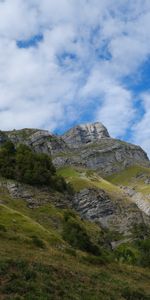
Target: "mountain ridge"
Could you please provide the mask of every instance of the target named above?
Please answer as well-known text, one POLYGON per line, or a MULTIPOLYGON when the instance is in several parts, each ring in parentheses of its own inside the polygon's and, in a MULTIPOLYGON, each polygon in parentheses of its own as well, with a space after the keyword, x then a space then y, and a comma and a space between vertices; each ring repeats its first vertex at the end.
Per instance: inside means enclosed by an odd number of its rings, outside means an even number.
POLYGON ((105 126, 99 122, 94 123, 90 123, 78 125, 68 131, 62 135, 55 135, 46 130, 36 129, 26 129, 9 131, 1 132, 0 137, 0 144, 4 138, 8 138, 15 144, 24 143, 31 147, 36 151, 46 153, 52 156, 53 162, 57 168, 67 165, 84 166, 93 169, 101 169, 101 172, 107 175, 114 173, 123 169, 128 166, 135 164, 148 164, 149 160, 147 155, 143 149, 139 146, 119 140, 111 138, 105 126))
POLYGON ((150 173, 149 160, 145 152, 139 147, 110 137, 106 128, 101 123, 94 125, 78 126, 68 132, 65 137, 51 134, 46 130, 28 129, 0 132, 0 274, 2 281, 2 287, 0 291, 3 299, 46 299, 59 299, 120 300, 148 300, 150 295, 149 282, 149 268, 150 259, 149 255, 150 227, 150 173))

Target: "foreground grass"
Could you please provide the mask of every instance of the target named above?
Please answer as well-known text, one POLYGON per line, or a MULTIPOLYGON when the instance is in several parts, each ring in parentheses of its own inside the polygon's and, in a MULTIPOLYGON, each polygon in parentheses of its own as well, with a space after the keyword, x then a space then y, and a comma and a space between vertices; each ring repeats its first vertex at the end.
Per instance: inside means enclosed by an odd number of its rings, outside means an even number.
POLYGON ((2 245, 5 249, 5 253, 1 251, 0 267, 1 289, 0 287, 1 299, 28 299, 32 300, 39 299, 45 300, 52 299, 64 299, 109 300, 138 299, 149 300, 150 290, 149 283, 150 277, 148 270, 136 267, 113 263, 109 264, 105 264, 89 261, 86 256, 79 254, 75 256, 58 249, 54 249, 51 247, 46 249, 30 248, 26 245, 17 245, 13 240, 6 244, 4 242, 2 245))
MULTIPOLYGON (((150 296, 150 287, 149 285, 150 277, 149 269, 120 263, 111 258, 111 254, 109 250, 105 251, 105 241, 103 244, 103 240, 107 239, 102 229, 97 225, 83 220, 71 210, 65 209, 59 209, 55 207, 50 203, 44 204, 31 209, 26 201, 22 199, 15 199, 10 196, 7 191, 1 189, 0 200, 4 203, 0 205, 0 279, 1 283, 0 292, 0 299, 13 300, 23 299, 32 300, 49 300, 54 299, 59 300, 63 299, 78 300, 82 299, 89 300, 121 300, 125 299, 136 300, 148 300, 150 296), (87 233, 90 241, 100 249, 100 253, 96 256, 86 251, 81 251, 80 247, 73 247, 68 243, 69 239, 63 241, 64 225, 64 221, 70 218, 68 224, 70 231, 76 223, 80 229, 79 233, 87 233)), ((94 175, 90 174, 90 177, 94 175)))

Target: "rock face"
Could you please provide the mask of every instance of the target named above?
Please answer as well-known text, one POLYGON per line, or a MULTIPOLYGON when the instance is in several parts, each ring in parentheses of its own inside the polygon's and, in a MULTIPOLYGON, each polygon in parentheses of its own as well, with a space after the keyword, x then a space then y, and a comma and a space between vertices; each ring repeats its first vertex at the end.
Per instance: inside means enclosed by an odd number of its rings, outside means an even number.
POLYGON ((62 136, 63 139, 66 143, 70 149, 71 155, 64 156, 59 157, 55 157, 54 164, 59 167, 67 164, 71 165, 82 166, 87 168, 96 170, 100 171, 104 175, 108 175, 119 171, 130 165, 135 164, 141 164, 149 162, 148 158, 145 152, 138 146, 133 145, 119 140, 111 138, 107 130, 102 123, 98 123, 80 125, 70 130, 62 136))
POLYGON ((32 129, 14 130, 9 132, 1 133, 0 138, 0 143, 2 143, 6 137, 8 138, 16 144, 21 143, 26 144, 38 152, 42 152, 51 155, 54 164, 57 168, 69 165, 80 166, 96 170, 102 174, 100 175, 109 175, 124 169, 125 167, 136 164, 149 164, 149 160, 145 152, 139 147, 110 137, 108 131, 102 124, 97 122, 98 123, 80 125, 71 129, 62 136, 58 136, 51 134, 46 130, 32 129))
MULTIPOLYGON (((54 165, 58 168, 65 166, 75 166, 95 170, 103 177, 115 173, 124 169, 125 167, 137 164, 142 165, 150 166, 148 157, 145 152, 139 147, 110 137, 106 128, 100 123, 95 123, 77 126, 61 136, 54 135, 45 130, 33 129, 14 130, 9 132, 0 132, 0 145, 9 139, 16 145, 22 143, 27 145, 37 152, 41 152, 51 155, 54 165)), ((54 198, 44 191, 38 197, 22 186, 14 184, 6 185, 12 197, 23 198, 31 208, 37 207, 45 203, 51 202, 60 207, 74 207, 80 214, 83 218, 100 223, 105 227, 115 230, 128 235, 131 231, 132 225, 150 221, 146 219, 150 214, 149 207, 149 203, 145 203, 140 194, 129 195, 129 190, 124 192, 129 201, 127 201, 119 195, 119 199, 115 194, 115 200, 103 190, 96 188, 88 188, 81 190, 74 195, 73 199, 62 197, 54 198)), ((146 184, 150 184, 150 178, 148 177, 141 180, 147 180, 146 184)))
POLYGON ((64 153, 60 155, 56 155, 53 159, 55 166, 59 168, 65 165, 71 165, 85 167, 89 169, 94 169, 101 173, 101 175, 109 175, 115 173, 124 169, 125 167, 137 164, 145 165, 143 164, 149 165, 149 161, 147 156, 145 152, 138 146, 133 145, 122 141, 110 138, 101 138, 97 142, 81 145, 76 149, 74 148, 70 149, 68 153, 64 153))
POLYGON ((23 129, 21 130, 15 130, 8 132, 5 133, 10 140, 15 144, 18 145, 16 144, 22 143, 27 145, 32 148, 37 152, 41 152, 52 155, 56 153, 68 150, 68 147, 61 137, 51 134, 47 130, 31 129, 23 129))
POLYGON ((78 148, 80 145, 85 144, 96 142, 97 142, 103 138, 105 138, 110 137, 108 132, 106 128, 102 123, 101 123, 98 122, 90 124, 90 123, 82 125, 79 125, 71 129, 65 133, 62 137, 65 142, 72 148, 78 148))
MULTIPOLYGON (((34 187, 16 182, 10 182, 9 180, 5 180, 5 181, 0 180, 0 187, 2 191, 8 192, 11 196, 13 201, 13 199, 15 199, 24 200, 29 208, 37 208, 42 206, 46 204, 52 204, 59 208, 70 208, 72 207, 71 196, 67 194, 60 194, 58 192, 56 196, 56 194, 52 192, 50 193, 48 189, 43 187, 39 188, 34 187)), ((0 203, 3 204, 3 201, 2 203, 0 199, 0 203)))
POLYGON ((145 196, 141 193, 134 190, 136 189, 130 187, 122 186, 120 187, 125 191, 123 192, 127 194, 126 195, 130 197, 135 204, 136 202, 136 204, 139 208, 142 211, 148 216, 150 217, 150 195, 143 197, 145 196))
POLYGON ((74 208, 80 213, 81 217, 94 222, 99 222, 103 227, 107 228, 111 228, 111 230, 119 231, 119 232, 125 234, 123 235, 128 235, 135 224, 139 224, 143 223, 143 214, 134 203, 117 198, 112 200, 106 192, 102 190, 92 189, 88 189, 86 188, 75 194, 73 201, 74 208))

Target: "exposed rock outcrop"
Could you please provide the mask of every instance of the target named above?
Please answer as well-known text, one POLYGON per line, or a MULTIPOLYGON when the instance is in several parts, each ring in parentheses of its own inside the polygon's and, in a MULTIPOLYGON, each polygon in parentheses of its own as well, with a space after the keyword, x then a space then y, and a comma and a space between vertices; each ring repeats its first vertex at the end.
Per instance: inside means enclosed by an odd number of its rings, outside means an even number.
POLYGON ((146 215, 150 217, 150 195, 144 197, 144 195, 142 193, 138 192, 133 188, 125 186, 121 186, 121 187, 124 191, 127 196, 129 196, 131 200, 135 203, 136 203, 136 204, 140 210, 144 212, 146 215))
MULTIPOLYGON (((145 152, 139 147, 110 137, 106 128, 100 123, 94 123, 77 126, 61 136, 54 135, 45 130, 31 129, 16 130, 0 133, 0 145, 8 139, 9 139, 16 145, 20 143, 24 143, 33 149, 34 151, 46 153, 52 156, 53 162, 57 168, 65 166, 75 166, 86 167, 84 168, 95 170, 103 176, 112 174, 124 169, 125 167, 136 164, 149 166, 149 160, 145 152)), ((106 227, 115 229, 128 234, 134 223, 136 224, 144 222, 143 219, 143 213, 149 215, 149 203, 142 199, 140 194, 135 194, 131 195, 126 191, 124 191, 132 200, 126 203, 123 199, 117 199, 114 202, 105 191, 94 189, 84 189, 76 194, 73 200, 73 207, 79 212, 82 217, 90 220, 99 222, 106 227)), ((41 198, 36 197, 29 192, 31 191, 24 191, 23 186, 9 185, 7 188, 13 197, 21 197, 27 201, 30 207, 35 207, 52 200, 56 206, 65 207, 65 205, 72 205, 72 201, 68 200, 65 195, 64 200, 59 197, 57 199, 53 199, 46 194, 41 198)), ((145 184, 149 184, 149 178, 147 178, 142 180, 148 180, 145 184)))
POLYGON ((109 195, 104 191, 99 189, 84 189, 77 193, 76 194, 73 200, 73 204, 75 209, 80 213, 81 217, 94 222, 99 222, 103 226, 112 230, 116 230, 125 235, 129 235, 134 225, 135 224, 139 224, 143 223, 143 215, 142 213, 135 204, 127 200, 119 199, 114 200, 110 199, 109 195))
POLYGON ((59 155, 59 153, 53 157, 53 162, 58 168, 64 165, 69 165, 82 166, 91 169, 97 170, 103 175, 108 175, 122 170, 126 167, 132 165, 138 164, 145 165, 149 166, 149 161, 147 156, 145 152, 143 151, 141 147, 137 146, 118 140, 110 138, 103 138, 97 142, 78 146, 78 149, 70 149, 69 152, 64 152, 59 155))
MULTIPOLYGON (((63 193, 57 193, 57 194, 51 191, 51 192, 45 187, 38 188, 16 182, 14 182, 7 180, 4 181, 0 180, 0 187, 1 191, 3 191, 8 192, 12 198, 12 202, 14 198, 15 199, 24 200, 27 204, 28 207, 32 209, 37 208, 46 204, 50 203, 54 205, 59 208, 71 208, 72 206, 71 197, 70 195, 66 193, 62 194, 63 193)), ((1 196, 0 202, 3 203, 2 198, 1 196)))
POLYGON ((61 136, 54 135, 45 130, 31 129, 15 130, 1 134, 1 139, 8 138, 16 144, 23 143, 31 147, 38 152, 43 152, 52 155, 53 163, 57 168, 68 165, 82 166, 91 169, 97 170, 103 175, 107 175, 118 172, 128 166, 136 164, 149 164, 149 160, 145 152, 140 147, 118 140, 111 138, 106 128, 102 124, 97 122, 98 123, 80 125, 73 128, 63 135, 61 136))
POLYGON ((48 133, 50 132, 46 130, 32 129, 24 129, 20 130, 16 130, 10 131, 5 133, 12 142, 17 145, 17 144, 22 143, 27 145, 34 149, 35 151, 40 152, 46 153, 52 155, 56 153, 68 150, 68 147, 61 137, 48 133))
POLYGON ((85 144, 97 142, 103 138, 105 138, 110 137, 108 132, 106 128, 102 123, 98 122, 94 123, 90 123, 76 126, 65 133, 62 137, 65 142, 72 148, 78 148, 80 145, 85 144))

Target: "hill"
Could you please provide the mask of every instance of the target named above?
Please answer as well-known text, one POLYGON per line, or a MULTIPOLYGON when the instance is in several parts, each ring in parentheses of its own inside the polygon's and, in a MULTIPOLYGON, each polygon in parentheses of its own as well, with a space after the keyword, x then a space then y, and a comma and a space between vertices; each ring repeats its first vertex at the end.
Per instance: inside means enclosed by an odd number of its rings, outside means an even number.
POLYGON ((149 193, 150 175, 149 160, 146 154, 140 147, 117 140, 111 138, 106 128, 100 123, 79 125, 61 136, 52 135, 47 131, 35 129, 26 129, 0 133, 0 263, 1 299, 87 299, 118 300, 129 299, 134 300, 141 299, 145 300, 150 298, 150 290, 149 286, 150 274, 149 270, 150 264, 150 202, 149 193))

